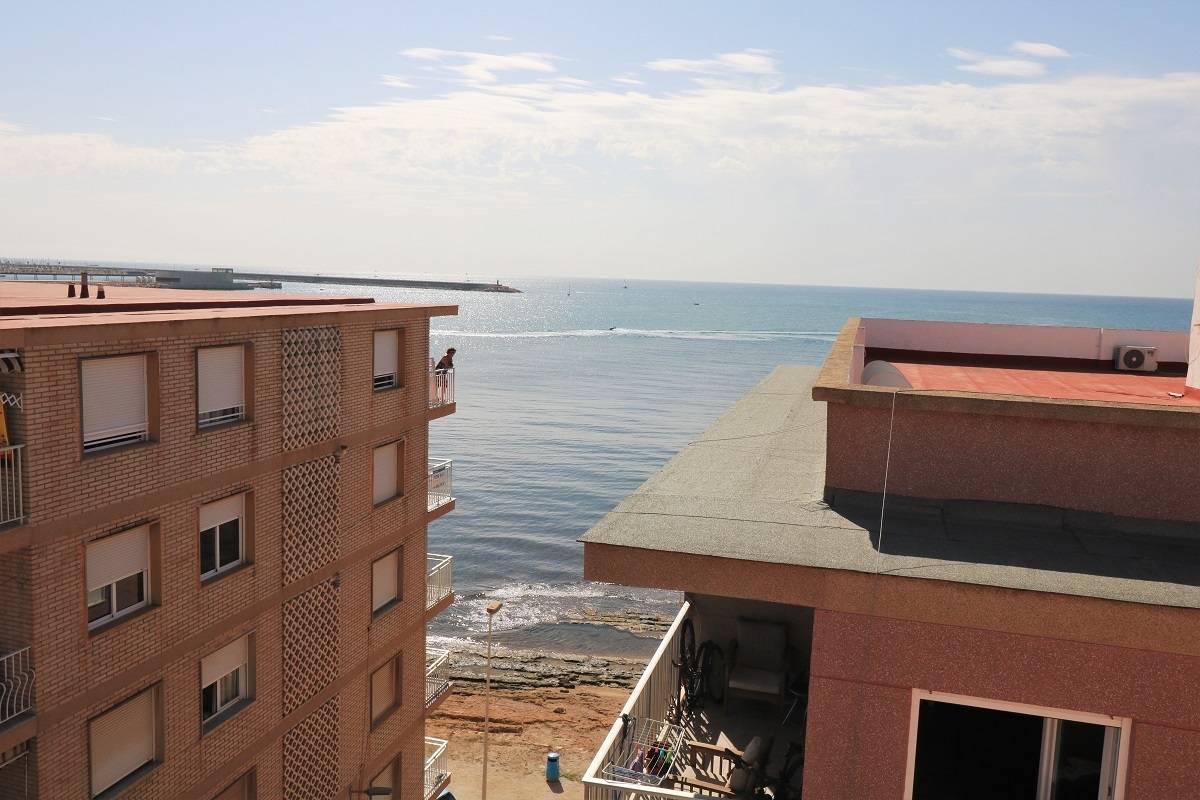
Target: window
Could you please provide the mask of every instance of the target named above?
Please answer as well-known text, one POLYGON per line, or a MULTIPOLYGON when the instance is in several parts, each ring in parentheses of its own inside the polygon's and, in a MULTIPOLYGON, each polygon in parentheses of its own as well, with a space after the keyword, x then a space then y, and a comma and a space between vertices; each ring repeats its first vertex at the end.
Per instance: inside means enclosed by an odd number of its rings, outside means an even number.
POLYGON ((89 721, 88 729, 91 788, 91 795, 95 797, 157 759, 157 687, 152 687, 89 721))
POLYGON ((202 721, 208 722, 249 696, 249 634, 232 642, 201 660, 201 693, 202 721))
POLYGON ((387 444, 374 449, 373 460, 373 498, 376 505, 380 504, 403 493, 403 455, 404 445, 402 441, 387 444))
POLYGON ((402 549, 396 549, 372 563, 372 612, 377 614, 388 607, 394 602, 400 599, 402 582, 402 549))
POLYGON ((400 756, 390 762, 371 781, 369 788, 378 788, 395 789, 400 786, 400 756))
POLYGON ((88 543, 86 551, 88 625, 93 628, 128 614, 148 604, 150 547, 148 525, 88 543))
POLYGON ((399 706, 401 665, 400 655, 397 655, 371 674, 370 683, 370 701, 372 726, 377 725, 399 706))
POLYGON ((248 772, 240 777, 233 783, 216 796, 213 800, 252 800, 255 796, 255 776, 253 772, 248 772))
POLYGON ((1067 800, 1071 798, 1101 798, 1121 800, 1123 777, 1121 746, 1123 727, 1129 721, 1101 715, 1050 709, 928 692, 914 694, 915 742, 910 742, 908 797, 914 800, 953 800, 964 797, 1026 797, 1032 800, 1067 800))
POLYGON ((401 385, 403 373, 400 358, 403 341, 403 332, 398 330, 389 330, 374 332, 373 377, 373 388, 377 391, 394 388, 401 385))
POLYGON ((240 345, 201 348, 197 350, 197 396, 198 426, 202 428, 238 421, 245 418, 245 379, 244 375, 245 347, 240 345))
POLYGON ((147 389, 147 358, 145 354, 85 359, 81 362, 81 385, 83 428, 83 448, 85 452, 92 452, 147 440, 149 436, 147 389))
POLYGON ((239 494, 201 506, 199 514, 199 546, 201 579, 208 579, 234 568, 244 562, 244 524, 245 494, 239 494))

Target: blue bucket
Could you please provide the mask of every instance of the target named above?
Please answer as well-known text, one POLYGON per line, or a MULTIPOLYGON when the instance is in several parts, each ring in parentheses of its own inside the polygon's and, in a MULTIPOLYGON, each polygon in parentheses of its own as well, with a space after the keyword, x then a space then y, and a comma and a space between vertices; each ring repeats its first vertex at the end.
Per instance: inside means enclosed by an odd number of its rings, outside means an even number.
POLYGON ((560 777, 559 756, 558 752, 548 752, 546 759, 546 781, 551 782, 558 781, 560 777))

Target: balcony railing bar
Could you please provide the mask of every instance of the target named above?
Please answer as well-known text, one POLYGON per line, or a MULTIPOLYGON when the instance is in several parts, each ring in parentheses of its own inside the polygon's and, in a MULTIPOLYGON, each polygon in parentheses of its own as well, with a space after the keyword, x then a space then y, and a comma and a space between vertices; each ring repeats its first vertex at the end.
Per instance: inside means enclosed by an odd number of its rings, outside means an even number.
POLYGON ((34 674, 31 657, 31 648, 26 647, 0 657, 0 725, 33 709, 34 674))
POLYGON ((24 522, 23 503, 23 445, 11 445, 0 448, 0 526, 24 522))
POLYGON ((429 553, 427 557, 427 610, 452 593, 452 568, 453 556, 429 553))
POLYGON ((443 370, 436 369, 434 359, 430 358, 429 363, 429 395, 428 404, 431 409, 455 403, 455 369, 443 370))
POLYGON ((450 674, 449 651, 437 649, 426 649, 426 707, 430 706, 443 694, 450 688, 450 674))
POLYGON ((682 624, 690 612, 690 603, 685 602, 664 637, 583 777, 585 800, 629 800, 633 798, 674 798, 690 800, 696 795, 692 792, 613 781, 597 777, 612 759, 622 727, 622 716, 627 715, 632 718, 666 720, 679 695, 678 669, 674 664, 682 624))
POLYGON ((427 511, 433 511, 453 500, 453 460, 434 460, 430 459, 428 463, 428 469, 427 490, 428 494, 427 511))
POLYGON ((431 800, 435 792, 449 779, 450 775, 445 764, 445 752, 447 745, 447 741, 426 736, 425 741, 424 783, 424 795, 426 800, 431 800))

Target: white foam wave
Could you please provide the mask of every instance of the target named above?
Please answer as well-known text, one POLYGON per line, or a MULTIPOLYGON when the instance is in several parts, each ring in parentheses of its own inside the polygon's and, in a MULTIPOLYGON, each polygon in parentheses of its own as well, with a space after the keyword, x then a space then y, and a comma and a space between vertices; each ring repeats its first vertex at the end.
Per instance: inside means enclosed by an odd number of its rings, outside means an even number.
POLYGON ((831 342, 837 337, 837 332, 821 331, 768 331, 746 330, 712 330, 628 329, 619 327, 610 329, 590 329, 551 331, 527 331, 507 332, 434 329, 430 334, 462 338, 524 339, 553 338, 628 337, 719 341, 745 341, 754 342, 796 340, 807 340, 831 342))

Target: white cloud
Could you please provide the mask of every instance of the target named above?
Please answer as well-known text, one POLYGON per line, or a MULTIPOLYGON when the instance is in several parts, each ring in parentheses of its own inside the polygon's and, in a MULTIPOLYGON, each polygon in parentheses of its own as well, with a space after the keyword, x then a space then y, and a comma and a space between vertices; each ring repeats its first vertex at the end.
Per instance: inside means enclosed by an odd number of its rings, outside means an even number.
POLYGON ((623 74, 616 76, 612 79, 615 82, 627 85, 637 86, 644 85, 644 81, 637 78, 636 74, 632 73, 623 73, 623 74))
POLYGON ((1045 74, 1045 67, 1041 63, 1024 59, 1015 59, 992 56, 960 48, 952 47, 947 49, 947 53, 958 60, 969 62, 956 67, 961 71, 986 75, 1008 77, 1035 77, 1045 74))
POLYGON ((1039 42, 1017 41, 1012 44, 1011 51, 1017 53, 1038 58, 1049 59, 1062 59, 1071 58, 1071 54, 1067 51, 1050 43, 1039 42))
POLYGON ((514 71, 529 71, 545 73, 556 72, 555 56, 543 53, 526 52, 506 55, 465 51, 453 51, 434 48, 411 48, 401 54, 416 60, 435 62, 469 82, 492 83, 499 79, 498 73, 514 71))
POLYGON ((415 86, 406 78, 401 76, 390 74, 384 74, 380 76, 380 83, 386 87, 401 89, 412 88, 415 86))
POLYGON ((1045 74, 1045 67, 1040 63, 1028 60, 1014 59, 985 59, 980 61, 957 66, 961 71, 994 76, 1015 77, 1035 77, 1045 74))
POLYGON ((649 69, 662 72, 678 72, 708 75, 748 74, 753 75, 774 75, 778 73, 778 63, 770 51, 759 49, 749 49, 738 52, 720 54, 713 58, 705 59, 664 58, 650 61, 645 65, 649 69))

